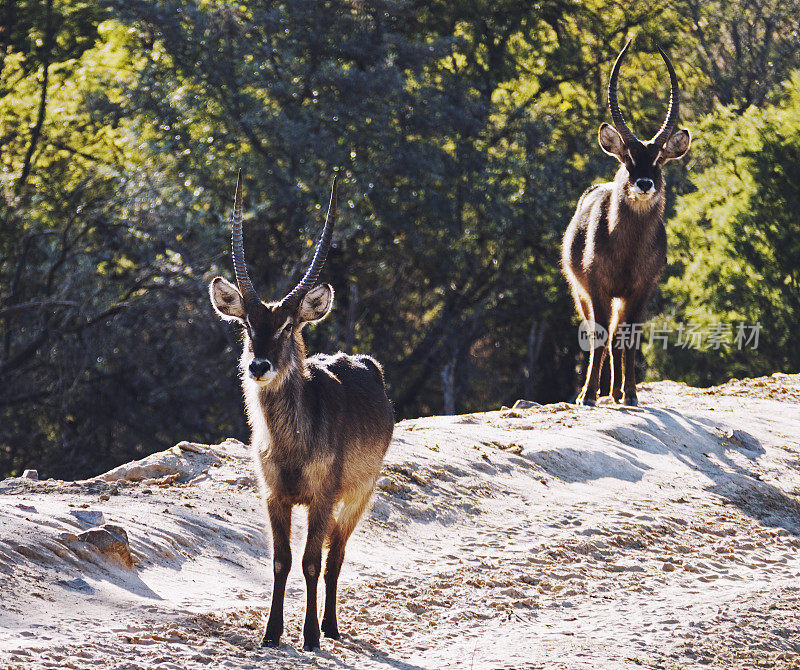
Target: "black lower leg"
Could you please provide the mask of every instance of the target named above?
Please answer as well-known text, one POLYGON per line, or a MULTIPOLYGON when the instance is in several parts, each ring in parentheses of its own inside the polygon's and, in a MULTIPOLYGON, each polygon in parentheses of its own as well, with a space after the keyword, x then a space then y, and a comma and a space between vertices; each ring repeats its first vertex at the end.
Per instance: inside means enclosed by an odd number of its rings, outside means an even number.
POLYGON ((605 357, 607 351, 605 347, 597 347, 591 352, 586 381, 576 400, 577 404, 591 406, 595 405, 597 398, 597 393, 599 386, 599 381, 600 373, 605 357))
POLYGON ((267 626, 262 641, 262 646, 277 646, 283 633, 284 617, 284 600, 286 584, 292 561, 290 544, 291 506, 274 501, 269 501, 268 508, 273 536, 273 569, 274 579, 271 606, 267 626))
POLYGON ((331 537, 331 542, 326 563, 326 568, 324 577, 325 583, 325 604, 321 628, 322 632, 326 637, 338 640, 340 637, 337 618, 336 605, 338 579, 343 559, 344 547, 338 532, 334 531, 331 537))
POLYGON ((610 326, 610 300, 598 297, 592 297, 592 308, 593 322, 589 322, 595 331, 591 339, 592 343, 586 380, 584 385, 576 400, 577 404, 594 405, 596 400, 601 368, 606 354, 606 341, 597 339, 596 335, 602 335, 605 330, 606 337, 610 326))
POLYGON ((620 402, 622 398, 623 372, 623 349, 617 346, 617 342, 612 341, 610 346, 611 350, 610 352, 612 359, 612 372, 611 389, 610 394, 616 402, 620 402))
POLYGON ((317 610, 317 590, 322 560, 322 547, 327 535, 331 517, 332 503, 326 502, 310 505, 309 512, 308 535, 302 565, 306 582, 307 602, 303 632, 304 638, 304 649, 309 650, 319 649, 320 631, 317 610))
POLYGON ((304 649, 311 651, 319 648, 320 632, 317 613, 317 591, 319 574, 321 567, 321 556, 320 560, 314 561, 313 559, 307 562, 304 558, 303 569, 306 583, 307 597, 306 611, 303 631, 304 643, 304 649))
POLYGON ((275 570, 274 582, 270 612, 268 621, 262 641, 262 646, 278 646, 283 630, 283 623, 284 618, 283 611, 286 581, 288 576, 288 568, 284 573, 280 574, 275 570))
POLYGON ((631 334, 624 343, 624 404, 630 406, 637 406, 638 402, 636 390, 636 354, 640 343, 638 333, 634 333, 634 329, 639 328, 642 315, 642 309, 640 304, 631 305, 627 314, 627 320, 631 334))
POLYGON ((624 392, 624 404, 630 406, 637 406, 638 402, 636 390, 635 363, 636 353, 636 347, 632 345, 625 348, 625 369, 624 392))

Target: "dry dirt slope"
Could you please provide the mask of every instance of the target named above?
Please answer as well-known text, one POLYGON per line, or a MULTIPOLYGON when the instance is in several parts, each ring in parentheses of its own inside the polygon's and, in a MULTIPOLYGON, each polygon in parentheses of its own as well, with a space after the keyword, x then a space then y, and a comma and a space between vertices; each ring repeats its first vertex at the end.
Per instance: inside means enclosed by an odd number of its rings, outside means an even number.
MULTIPOLYGON (((583 408, 562 404, 531 409, 405 421, 398 425, 374 508, 351 542, 342 580, 341 642, 325 641, 317 655, 300 652, 303 581, 296 560, 287 597, 287 632, 283 648, 263 651, 256 646, 266 614, 271 576, 263 513, 255 493, 245 446, 232 440, 216 446, 181 445, 95 480, 80 482, 6 480, 0 483, 0 668, 406 668, 692 668, 800 667, 800 376, 778 375, 701 390, 667 382, 641 386, 642 409, 583 408), (103 520, 127 530, 135 565, 131 570, 109 562, 75 535, 103 520)), ((297 528, 297 553, 304 533, 297 528)))

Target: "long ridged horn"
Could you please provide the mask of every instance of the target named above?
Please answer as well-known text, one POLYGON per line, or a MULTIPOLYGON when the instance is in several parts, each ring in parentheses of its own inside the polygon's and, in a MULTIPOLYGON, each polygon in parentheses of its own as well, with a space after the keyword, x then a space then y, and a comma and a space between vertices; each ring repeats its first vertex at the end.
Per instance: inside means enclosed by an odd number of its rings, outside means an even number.
POLYGON ((233 263, 236 280, 244 301, 246 311, 250 312, 255 305, 261 303, 248 274, 244 257, 242 223, 242 177, 241 170, 238 171, 232 230, 232 249, 233 263))
POLYGON ((614 125, 617 130, 626 144, 639 143, 638 139, 625 122, 619 108, 617 96, 617 86, 620 67, 623 59, 633 39, 629 39, 618 56, 612 69, 608 89, 608 103, 614 125))
POLYGON ((315 285, 326 260, 327 255, 331 245, 332 233, 337 211, 337 176, 334 177, 329 206, 324 227, 316 247, 314 255, 310 265, 305 274, 292 291, 281 300, 281 306, 290 309, 296 308, 302 299, 315 285))
POLYGON ((671 134, 677 121, 679 110, 679 93, 677 76, 671 62, 665 52, 658 45, 658 49, 667 67, 669 73, 671 90, 670 95, 670 102, 667 117, 660 129, 651 141, 660 148, 664 146, 671 134))

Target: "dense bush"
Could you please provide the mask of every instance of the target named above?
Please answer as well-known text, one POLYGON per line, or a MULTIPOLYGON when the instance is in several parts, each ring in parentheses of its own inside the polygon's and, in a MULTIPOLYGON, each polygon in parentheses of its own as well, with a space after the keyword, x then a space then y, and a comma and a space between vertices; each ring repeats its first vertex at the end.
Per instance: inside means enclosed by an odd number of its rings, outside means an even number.
POLYGON ((7 0, 0 22, 0 476, 34 465, 46 475, 88 475, 182 439, 216 440, 225 435, 246 436, 236 373, 237 333, 214 318, 207 301, 206 283, 215 273, 230 275, 228 224, 236 168, 245 170, 246 249, 258 289, 268 298, 296 282, 319 226, 332 173, 341 173, 341 213, 325 277, 338 290, 333 316, 307 334, 311 350, 369 351, 384 363, 398 417, 487 409, 524 395, 542 401, 569 399, 579 383, 581 359, 573 309, 558 267, 560 236, 583 189, 616 169, 596 145, 596 126, 606 118, 605 87, 610 65, 626 35, 637 35, 636 50, 623 72, 621 100, 640 135, 656 130, 665 113, 667 80, 654 46, 661 43, 674 55, 683 91, 682 116, 697 138, 690 161, 669 168, 672 265, 656 306, 670 318, 770 319, 757 354, 651 353, 649 373, 706 382, 732 374, 797 368, 797 356, 787 344, 797 321, 797 160, 796 83, 780 87, 800 58, 789 36, 797 34, 800 3, 770 0, 742 3, 679 1, 663 7, 592 2, 319 1, 218 3, 193 0, 7 0), (725 190, 736 178, 742 185, 730 198, 725 190))
POLYGON ((712 341, 699 348, 653 347, 652 364, 659 373, 702 386, 723 381, 733 376, 756 375, 800 370, 800 348, 796 345, 800 316, 800 74, 794 75, 776 96, 776 104, 748 108, 742 115, 726 107, 707 117, 699 126, 694 151, 697 161, 704 166, 692 179, 694 191, 679 198, 676 215, 670 224, 670 266, 662 288, 666 302, 665 324, 671 325, 694 323, 707 336, 717 330, 720 342, 712 341))

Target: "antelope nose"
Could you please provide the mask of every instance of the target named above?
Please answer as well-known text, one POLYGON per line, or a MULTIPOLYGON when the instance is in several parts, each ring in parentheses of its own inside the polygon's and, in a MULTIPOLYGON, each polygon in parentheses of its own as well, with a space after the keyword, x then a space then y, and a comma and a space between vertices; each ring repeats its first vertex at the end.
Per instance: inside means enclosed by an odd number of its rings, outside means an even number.
POLYGON ((271 362, 267 359, 254 359, 249 365, 249 372, 255 379, 259 379, 266 373, 272 370, 273 367, 271 362))
POLYGON ((649 191, 653 186, 653 180, 645 178, 640 178, 636 180, 636 186, 640 189, 645 192, 649 191))

